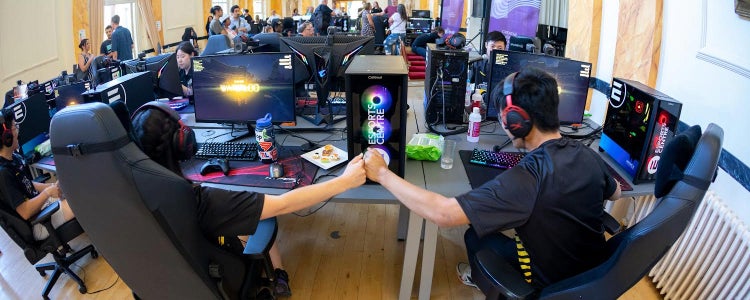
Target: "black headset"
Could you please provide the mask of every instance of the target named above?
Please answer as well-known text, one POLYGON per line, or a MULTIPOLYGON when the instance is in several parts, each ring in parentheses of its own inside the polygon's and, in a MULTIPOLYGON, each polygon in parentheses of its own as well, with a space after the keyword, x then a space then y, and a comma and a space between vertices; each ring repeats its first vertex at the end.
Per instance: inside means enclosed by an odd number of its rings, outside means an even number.
POLYGON ((517 73, 516 71, 505 78, 503 84, 503 93, 506 104, 505 108, 501 111, 501 117, 504 127, 516 138, 523 138, 527 136, 532 127, 532 122, 529 114, 522 108, 513 104, 512 97, 514 90, 513 86, 515 77, 517 73))
POLYGON ((195 134, 193 130, 182 122, 178 113, 167 104, 156 101, 151 101, 138 108, 132 115, 131 120, 135 120, 140 113, 149 109, 156 109, 165 113, 172 121, 177 122, 179 127, 172 137, 172 144, 173 150, 176 155, 178 160, 186 160, 191 158, 197 151, 197 144, 195 134))
POLYGON ((2 112, 0 114, 0 122, 2 122, 2 134, 0 137, 3 146, 7 147, 11 147, 13 143, 13 131, 12 133, 13 127, 12 123, 13 121, 13 114, 11 110, 7 109, 2 109, 2 112))

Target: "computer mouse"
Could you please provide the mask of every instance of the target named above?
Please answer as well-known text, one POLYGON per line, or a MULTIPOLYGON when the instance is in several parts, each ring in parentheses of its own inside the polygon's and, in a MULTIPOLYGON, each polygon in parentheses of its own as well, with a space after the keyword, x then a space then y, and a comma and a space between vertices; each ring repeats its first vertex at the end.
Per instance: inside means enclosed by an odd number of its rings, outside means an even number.
POLYGON ((200 174, 205 176, 210 173, 220 171, 225 175, 229 175, 229 164, 227 159, 221 158, 211 158, 201 167, 200 174))
POLYGON ((282 164, 280 163, 271 163, 269 167, 269 177, 274 178, 279 178, 284 176, 284 168, 282 164))

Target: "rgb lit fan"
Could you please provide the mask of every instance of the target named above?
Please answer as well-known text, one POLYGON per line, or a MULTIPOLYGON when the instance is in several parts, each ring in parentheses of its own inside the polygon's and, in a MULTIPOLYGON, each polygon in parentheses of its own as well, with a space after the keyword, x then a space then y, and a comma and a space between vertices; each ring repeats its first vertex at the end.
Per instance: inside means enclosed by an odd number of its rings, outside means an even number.
POLYGON ((364 90, 361 97, 361 101, 362 109, 366 111, 375 110, 381 110, 383 113, 388 111, 391 107, 392 103, 392 98, 390 93, 386 87, 379 85, 373 85, 364 90))
POLYGON ((378 120, 367 120, 363 122, 362 127, 362 133, 366 140, 368 144, 374 145, 377 144, 382 144, 386 142, 390 139, 392 129, 389 121, 384 119, 378 120))

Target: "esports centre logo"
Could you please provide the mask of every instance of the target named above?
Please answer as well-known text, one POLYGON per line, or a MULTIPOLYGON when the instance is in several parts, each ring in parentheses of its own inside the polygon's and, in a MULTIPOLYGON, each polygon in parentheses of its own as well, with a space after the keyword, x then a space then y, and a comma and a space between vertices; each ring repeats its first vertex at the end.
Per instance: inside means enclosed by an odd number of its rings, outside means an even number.
POLYGON ((24 121, 27 115, 27 111, 26 104, 25 102, 19 102, 19 104, 14 106, 12 109, 14 116, 14 118, 17 124, 22 124, 24 121))
POLYGON ((659 115, 657 121, 657 125, 655 129, 658 133, 653 136, 652 144, 650 148, 653 149, 647 161, 646 170, 649 174, 655 174, 657 170, 659 159, 660 161, 660 155, 663 151, 667 140, 670 136, 669 121, 670 116, 667 112, 663 111, 659 115))
POLYGON ((393 106, 393 100, 391 95, 387 88, 381 85, 373 85, 364 90, 361 97, 361 105, 363 110, 367 112, 367 117, 363 122, 361 128, 363 136, 369 147, 378 151, 383 157, 387 165, 390 164, 391 153, 385 145, 391 137, 392 131, 391 125, 386 116, 393 106))

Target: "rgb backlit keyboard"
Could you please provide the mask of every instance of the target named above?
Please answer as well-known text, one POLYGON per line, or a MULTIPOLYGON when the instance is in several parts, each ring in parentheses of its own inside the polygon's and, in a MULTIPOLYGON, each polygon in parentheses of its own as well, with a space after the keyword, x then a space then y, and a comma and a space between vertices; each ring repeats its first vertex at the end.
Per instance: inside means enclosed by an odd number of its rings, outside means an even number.
POLYGON ((233 143, 227 142, 223 143, 201 143, 195 156, 199 158, 209 159, 210 158, 225 158, 229 160, 233 160, 254 161, 258 159, 258 147, 257 143, 233 143))
POLYGON ((496 152, 489 150, 477 149, 475 148, 472 153, 471 157, 469 161, 472 163, 496 168, 505 169, 511 168, 519 163, 519 161, 527 154, 519 152, 496 152))

